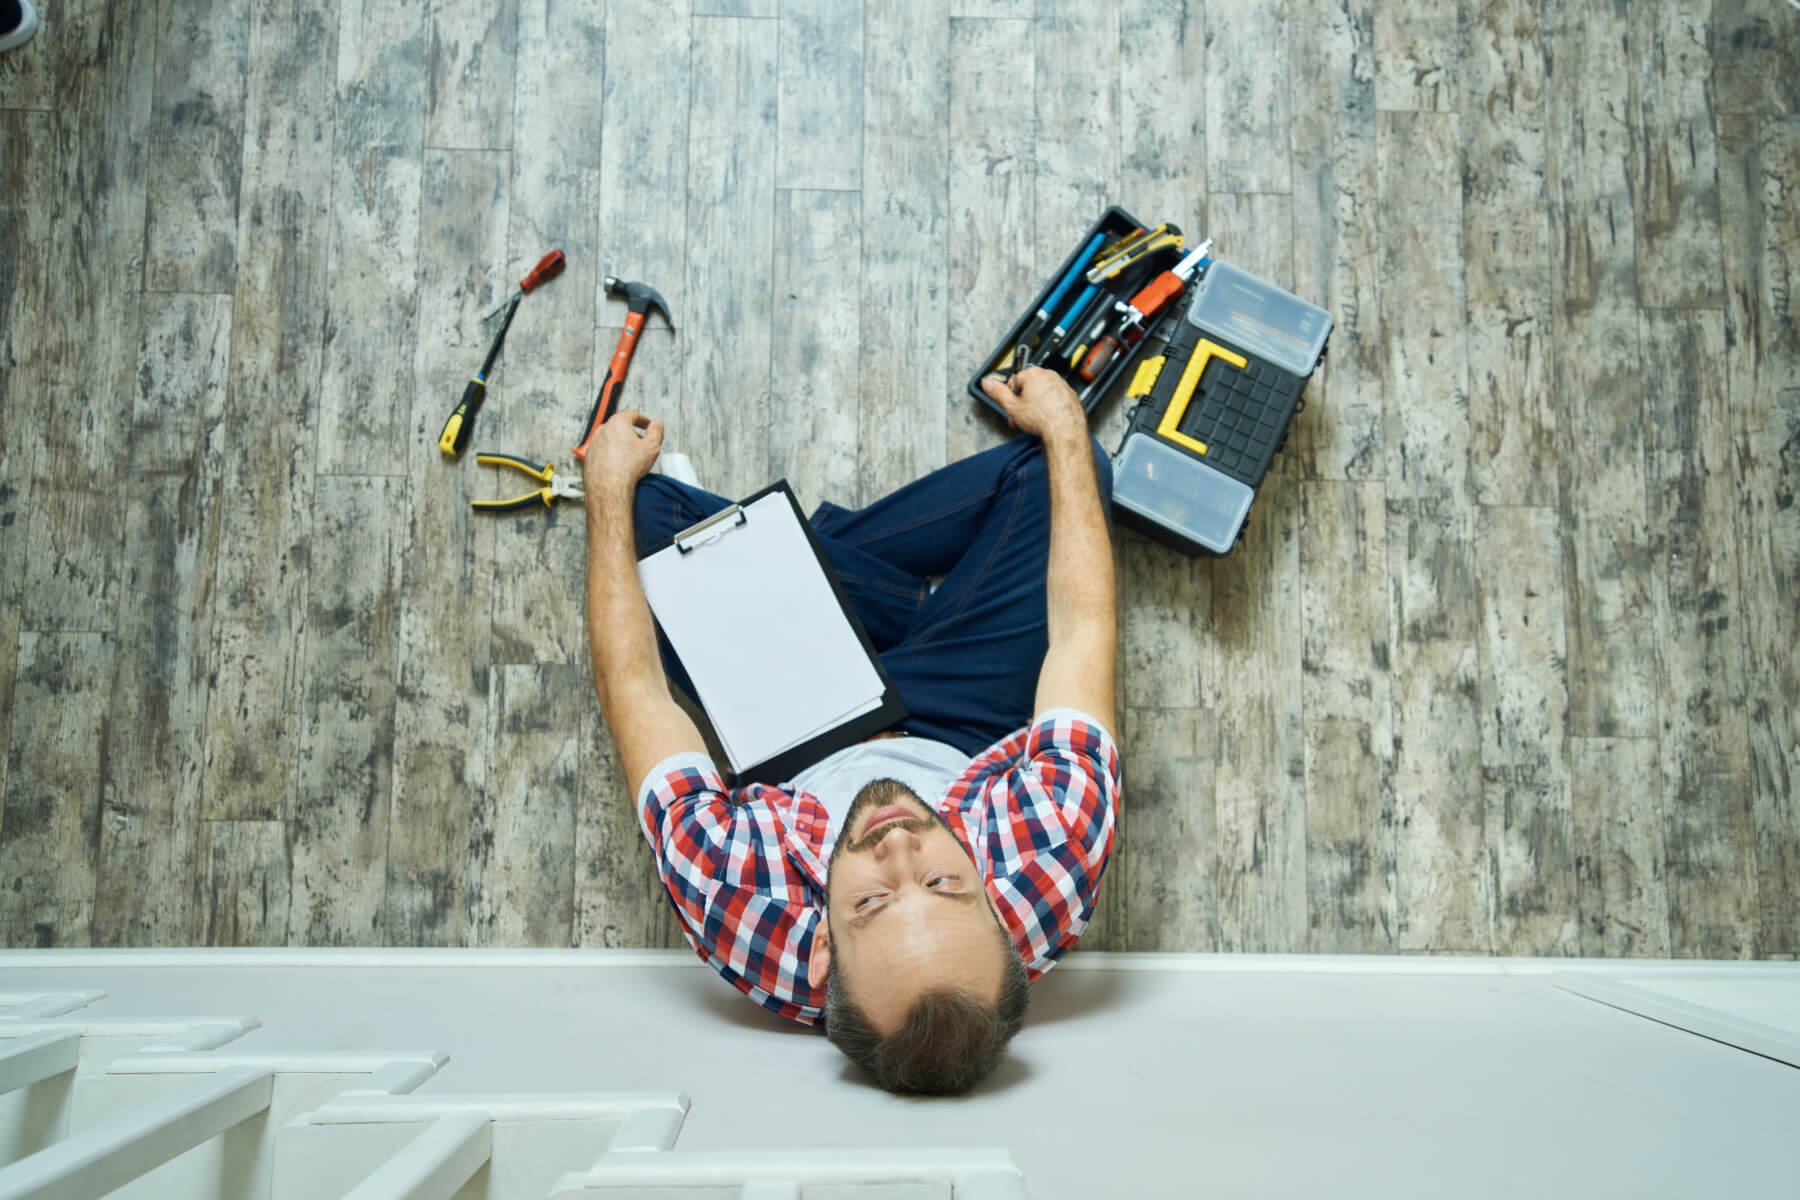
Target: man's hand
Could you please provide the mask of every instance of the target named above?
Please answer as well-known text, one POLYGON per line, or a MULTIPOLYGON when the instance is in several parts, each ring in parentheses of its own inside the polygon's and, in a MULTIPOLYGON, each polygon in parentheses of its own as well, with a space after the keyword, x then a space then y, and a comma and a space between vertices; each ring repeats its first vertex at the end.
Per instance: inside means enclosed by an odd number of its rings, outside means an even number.
POLYGON ((620 409, 603 423, 590 443, 582 465, 584 491, 591 502, 602 500, 630 499, 638 482, 656 462, 663 439, 664 425, 660 419, 652 419, 637 411, 620 409))
POLYGON ((1072 436, 1085 443, 1087 434, 1087 417, 1076 394, 1063 378, 1055 372, 1041 367, 1026 368, 1005 382, 997 376, 988 376, 981 381, 984 392, 1004 409, 1014 425, 1025 432, 1037 435, 1047 442, 1072 436))

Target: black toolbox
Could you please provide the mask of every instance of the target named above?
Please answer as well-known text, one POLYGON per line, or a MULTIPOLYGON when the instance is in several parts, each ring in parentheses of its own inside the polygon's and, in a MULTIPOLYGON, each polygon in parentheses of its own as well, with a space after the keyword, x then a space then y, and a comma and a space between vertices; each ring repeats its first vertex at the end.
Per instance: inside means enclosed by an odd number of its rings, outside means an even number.
POLYGON ((1188 283, 1136 339, 1124 345, 1088 380, 1079 371, 1097 315, 1108 314, 1187 253, 1176 225, 1157 226, 1164 244, 1109 281, 1090 287, 1085 275, 1098 254, 1147 227, 1117 206, 1109 206, 1084 235, 968 382, 970 395, 1004 418, 1004 410, 981 390, 983 377, 1015 366, 1014 349, 1024 338, 1037 346, 1030 363, 1056 370, 1069 381, 1089 413, 1125 378, 1132 409, 1126 434, 1114 459, 1113 512, 1116 522, 1192 556, 1227 553, 1238 539, 1255 494, 1296 413, 1303 407, 1304 386, 1325 351, 1333 321, 1325 311, 1223 260, 1203 259, 1188 283))
MULTIPOLYGON (((1046 311, 1049 321, 1042 333, 1048 349, 1065 342, 1067 350, 1091 348, 1081 338, 1083 321, 1091 325, 1101 305, 1109 312, 1113 301, 1127 299, 1151 276, 1174 265, 1184 252, 1178 242, 1148 254, 1113 279, 1095 287, 1091 295, 1084 275, 1097 252, 1147 227, 1117 206, 1109 206, 1088 230, 969 380, 966 390, 975 399, 1005 419, 1005 411, 982 391, 981 380, 987 375, 1008 369, 1014 348, 1040 311, 1046 311), (1058 318, 1070 311, 1068 338, 1051 339, 1058 318)), ((1089 414, 1138 359, 1151 339, 1143 337, 1114 355, 1092 380, 1080 379, 1078 364, 1070 364, 1067 354, 1046 354, 1032 362, 1058 371, 1071 383, 1089 414)), ((1166 231, 1179 240, 1182 231, 1170 224, 1166 231)))
POLYGON ((1120 449, 1114 457, 1113 514, 1118 523, 1192 556, 1227 553, 1238 539, 1260 483, 1286 439, 1291 419, 1302 408, 1305 385, 1325 349, 1332 323, 1328 313, 1225 261, 1213 260, 1179 305, 1160 352, 1142 360, 1125 392, 1134 404, 1120 449))

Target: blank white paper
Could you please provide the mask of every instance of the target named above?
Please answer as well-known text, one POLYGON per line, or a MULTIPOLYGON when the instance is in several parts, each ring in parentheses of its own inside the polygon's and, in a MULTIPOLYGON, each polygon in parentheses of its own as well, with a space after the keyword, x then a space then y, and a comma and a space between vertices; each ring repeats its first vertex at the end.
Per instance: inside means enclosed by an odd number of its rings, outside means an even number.
POLYGON ((765 760, 880 704, 883 682, 839 603, 786 494, 777 491, 744 508, 745 522, 683 554, 673 545, 639 562, 639 576, 648 601, 686 670, 736 772, 765 760))

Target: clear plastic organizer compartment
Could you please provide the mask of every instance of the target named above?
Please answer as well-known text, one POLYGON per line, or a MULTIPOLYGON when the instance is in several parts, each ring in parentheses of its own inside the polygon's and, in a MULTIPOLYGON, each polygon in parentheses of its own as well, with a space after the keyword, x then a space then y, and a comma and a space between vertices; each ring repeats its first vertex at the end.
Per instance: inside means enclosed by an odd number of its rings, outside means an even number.
POLYGON ((1318 361, 1333 324, 1330 313, 1222 259, 1212 262, 1194 291, 1186 320, 1204 331, 1230 341, 1302 379, 1310 375, 1318 361))
POLYGON ((1147 434, 1129 435, 1114 465, 1113 503, 1216 554, 1223 555, 1231 549, 1255 496, 1253 489, 1147 434))

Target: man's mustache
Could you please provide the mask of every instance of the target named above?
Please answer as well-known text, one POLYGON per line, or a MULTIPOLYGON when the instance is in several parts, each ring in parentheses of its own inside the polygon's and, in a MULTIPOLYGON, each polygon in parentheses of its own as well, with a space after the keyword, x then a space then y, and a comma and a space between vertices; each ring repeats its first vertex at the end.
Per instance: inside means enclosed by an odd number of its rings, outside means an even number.
POLYGON ((910 817, 887 822, 864 837, 850 842, 844 848, 845 853, 855 853, 872 848, 891 832, 897 830, 920 834, 926 833, 935 828, 935 823, 929 819, 917 817, 910 817))

